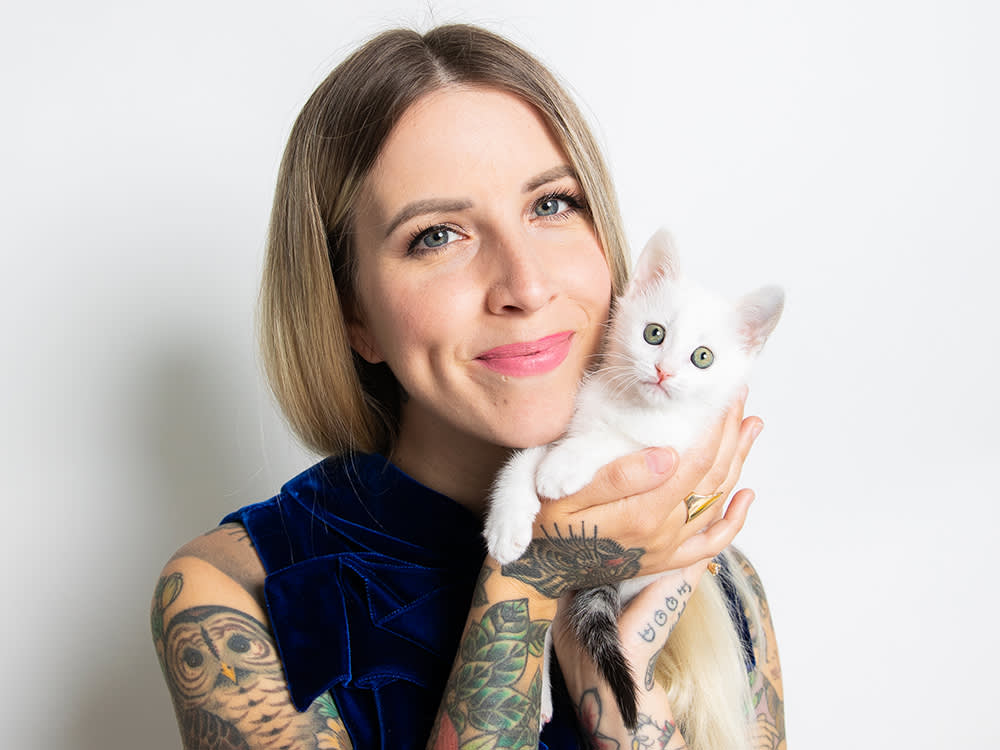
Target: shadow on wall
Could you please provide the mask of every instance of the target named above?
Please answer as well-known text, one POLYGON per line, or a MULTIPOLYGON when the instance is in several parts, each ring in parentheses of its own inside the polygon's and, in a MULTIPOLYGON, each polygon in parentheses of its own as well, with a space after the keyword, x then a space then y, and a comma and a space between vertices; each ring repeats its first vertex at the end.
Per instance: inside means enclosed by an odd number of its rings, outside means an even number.
POLYGON ((120 475, 131 509, 122 513, 122 523, 107 536, 108 558, 117 557, 116 568, 95 583, 94 640, 81 696, 63 696, 78 709, 68 730, 81 750, 177 749, 181 740, 150 636, 149 603, 160 568, 178 546, 213 527, 227 511, 273 494, 275 487, 264 487, 270 473, 264 470, 259 391, 254 370, 234 361, 217 347, 199 346, 197 333, 179 344, 138 359, 130 389, 122 393, 117 418, 121 420, 118 434, 131 437, 132 445, 122 447, 130 462, 120 475))

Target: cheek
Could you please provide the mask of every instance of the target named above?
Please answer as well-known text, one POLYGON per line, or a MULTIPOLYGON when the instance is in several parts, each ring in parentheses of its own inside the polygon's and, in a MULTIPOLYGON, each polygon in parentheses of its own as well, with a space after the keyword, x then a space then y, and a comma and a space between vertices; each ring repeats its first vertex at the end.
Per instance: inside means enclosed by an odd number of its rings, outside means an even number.
POLYGON ((602 251, 595 239, 590 237, 585 251, 581 251, 580 247, 569 248, 566 256, 562 261, 560 267, 564 276, 564 284, 571 294, 579 300, 587 302, 601 322, 607 320, 611 302, 611 279, 609 267, 602 251))
POLYGON ((412 279, 406 283, 395 283, 373 286, 368 290, 370 327, 380 349, 393 369, 404 367, 408 361, 425 356, 429 352, 448 346, 454 346, 469 325, 469 289, 441 283, 417 283, 412 279))

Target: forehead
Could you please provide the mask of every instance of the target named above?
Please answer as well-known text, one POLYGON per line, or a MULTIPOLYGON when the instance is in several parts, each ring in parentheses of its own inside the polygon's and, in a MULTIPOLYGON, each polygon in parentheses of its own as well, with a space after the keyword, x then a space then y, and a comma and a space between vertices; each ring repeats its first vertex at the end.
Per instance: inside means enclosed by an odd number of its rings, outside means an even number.
POLYGON ((409 200, 434 197, 472 198, 513 185, 520 187, 525 180, 568 161, 543 119, 533 107, 514 95, 493 89, 469 87, 448 87, 423 96, 408 109, 390 134, 373 169, 366 180, 366 193, 386 212, 409 200))

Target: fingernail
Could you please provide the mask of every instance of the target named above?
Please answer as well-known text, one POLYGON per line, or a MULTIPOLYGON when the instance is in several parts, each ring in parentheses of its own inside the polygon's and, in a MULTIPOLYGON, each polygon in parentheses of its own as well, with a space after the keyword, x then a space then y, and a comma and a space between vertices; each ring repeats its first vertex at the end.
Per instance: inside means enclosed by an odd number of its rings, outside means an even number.
POLYGON ((674 468, 675 461, 673 452, 668 450, 656 448, 646 450, 646 461, 649 468, 653 473, 662 474, 669 472, 674 468))
POLYGON ((758 422, 754 427, 752 433, 752 437, 755 441, 762 431, 764 427, 763 422, 758 422))

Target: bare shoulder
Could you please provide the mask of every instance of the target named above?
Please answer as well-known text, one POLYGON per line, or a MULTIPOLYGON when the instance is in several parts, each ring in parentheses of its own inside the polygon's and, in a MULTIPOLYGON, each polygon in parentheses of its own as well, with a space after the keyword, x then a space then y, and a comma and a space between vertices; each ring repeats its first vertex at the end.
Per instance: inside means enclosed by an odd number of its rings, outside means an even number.
POLYGON ((765 591, 758 572, 743 553, 731 546, 726 551, 747 585, 742 587, 751 598, 756 613, 747 612, 757 668, 751 675, 751 694, 754 702, 757 733, 757 747, 762 750, 784 750, 786 746, 782 676, 774 627, 765 591))
POLYGON ((330 696, 318 698, 305 712, 298 712, 293 705, 264 606, 263 597, 264 569, 245 531, 237 523, 220 527, 184 545, 165 565, 154 592, 151 608, 152 636, 178 719, 183 746, 186 750, 279 748, 348 750, 353 746, 330 696))
POLYGON ((263 592, 265 570, 247 533, 241 524, 232 523, 222 525, 187 543, 172 556, 164 570, 176 563, 181 566, 189 566, 197 560, 222 574, 226 580, 211 576, 202 583, 231 585, 235 584, 255 599, 262 609, 264 605, 263 592))

